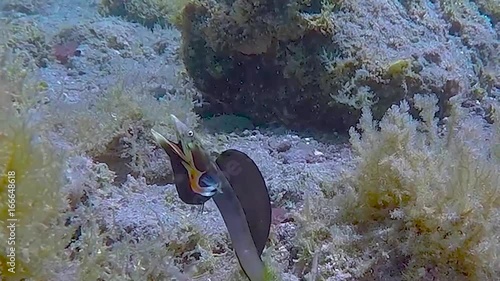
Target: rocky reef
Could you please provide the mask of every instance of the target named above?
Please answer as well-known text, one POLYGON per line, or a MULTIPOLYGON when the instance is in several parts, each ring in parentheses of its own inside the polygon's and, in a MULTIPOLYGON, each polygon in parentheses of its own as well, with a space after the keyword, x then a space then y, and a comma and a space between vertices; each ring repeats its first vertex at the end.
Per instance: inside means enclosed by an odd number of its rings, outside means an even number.
POLYGON ((237 0, 233 1, 195 1, 186 5, 182 16, 183 56, 187 71, 211 105, 205 108, 202 114, 232 113, 247 116, 257 124, 276 122, 294 129, 314 128, 345 131, 357 121, 362 107, 370 107, 377 120, 392 105, 403 99, 411 100, 414 94, 436 94, 440 102, 441 116, 446 115, 449 97, 470 92, 474 86, 477 91, 498 92, 498 76, 489 82, 484 81, 488 71, 498 71, 498 46, 492 26, 483 18, 465 19, 459 16, 473 10, 468 6, 449 6, 447 1, 438 2, 437 7, 424 2, 409 5, 396 1, 307 1, 291 0, 275 1, 237 0), (478 38, 470 29, 474 27, 480 31, 482 45, 461 40, 460 36, 478 38), (447 17, 440 16, 443 11, 447 12, 447 17))

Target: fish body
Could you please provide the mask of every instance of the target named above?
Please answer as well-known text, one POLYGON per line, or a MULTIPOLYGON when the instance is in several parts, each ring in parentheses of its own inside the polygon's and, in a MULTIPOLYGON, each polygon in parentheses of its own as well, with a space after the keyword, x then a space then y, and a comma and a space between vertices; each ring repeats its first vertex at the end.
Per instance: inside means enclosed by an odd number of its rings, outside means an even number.
POLYGON ((168 153, 174 174, 174 182, 180 199, 187 204, 202 205, 212 197, 223 218, 231 238, 236 255, 241 266, 247 277, 252 281, 261 281, 264 277, 264 265, 260 257, 268 239, 271 221, 271 204, 266 184, 256 164, 243 152, 232 149, 222 152, 216 160, 212 161, 193 132, 184 124, 172 115, 176 129, 178 144, 168 140, 152 129, 152 133, 156 141, 168 153))

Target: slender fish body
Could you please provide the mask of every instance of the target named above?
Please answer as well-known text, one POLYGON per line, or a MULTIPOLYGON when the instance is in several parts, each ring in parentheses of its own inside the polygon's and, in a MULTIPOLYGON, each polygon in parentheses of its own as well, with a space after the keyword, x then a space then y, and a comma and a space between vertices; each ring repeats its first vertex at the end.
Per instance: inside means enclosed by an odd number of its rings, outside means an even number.
POLYGON ((176 117, 172 115, 172 119, 175 125, 178 143, 168 140, 152 129, 153 138, 168 153, 174 174, 174 181, 180 199, 187 204, 202 205, 208 200, 213 198, 227 227, 233 246, 240 264, 248 278, 252 281, 260 281, 264 279, 265 267, 260 257, 267 241, 271 222, 271 206, 267 188, 264 180, 257 166, 247 155, 240 151, 231 149, 225 151, 217 158, 216 162, 212 161, 192 130, 191 130, 176 117))

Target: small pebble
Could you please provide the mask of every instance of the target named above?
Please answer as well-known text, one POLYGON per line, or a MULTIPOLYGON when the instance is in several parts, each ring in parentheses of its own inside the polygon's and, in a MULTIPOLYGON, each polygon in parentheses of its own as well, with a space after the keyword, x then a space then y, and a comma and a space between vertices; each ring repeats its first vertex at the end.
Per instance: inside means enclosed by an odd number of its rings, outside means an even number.
POLYGON ((315 156, 322 156, 325 154, 317 150, 315 150, 314 153, 315 156))
POLYGON ((276 147, 276 151, 280 153, 286 152, 286 151, 290 150, 291 146, 291 143, 286 141, 284 142, 282 142, 276 147))

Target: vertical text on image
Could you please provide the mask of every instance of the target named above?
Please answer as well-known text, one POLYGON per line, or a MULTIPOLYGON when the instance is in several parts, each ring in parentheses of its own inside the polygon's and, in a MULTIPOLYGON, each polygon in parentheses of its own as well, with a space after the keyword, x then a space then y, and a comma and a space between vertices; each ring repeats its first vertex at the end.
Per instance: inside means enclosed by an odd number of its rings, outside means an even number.
POLYGON ((15 171, 7 171, 7 183, 8 181, 7 190, 8 194, 7 198, 7 205, 8 207, 7 212, 8 217, 7 219, 8 239, 7 243, 8 245, 7 254, 7 262, 8 272, 14 274, 16 269, 16 226, 17 221, 16 214, 16 175, 15 171))

